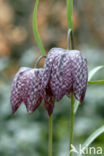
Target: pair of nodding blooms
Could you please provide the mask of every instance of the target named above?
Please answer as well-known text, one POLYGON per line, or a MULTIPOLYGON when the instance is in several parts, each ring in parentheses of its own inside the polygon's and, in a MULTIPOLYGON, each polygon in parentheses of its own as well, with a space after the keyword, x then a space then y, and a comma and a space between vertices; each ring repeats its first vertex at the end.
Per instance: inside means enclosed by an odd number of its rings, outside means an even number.
POLYGON ((44 101, 45 108, 48 112, 49 116, 52 114, 54 106, 54 101, 57 100, 57 101, 61 100, 64 95, 71 96, 69 95, 73 92, 76 99, 82 102, 84 98, 87 86, 88 76, 87 62, 85 58, 82 55, 80 51, 76 50, 66 50, 59 48, 52 48, 49 52, 47 56, 44 64, 44 68, 39 68, 41 69, 23 67, 19 70, 15 76, 15 77, 12 84, 10 101, 12 106, 12 110, 14 114, 15 113, 22 102, 24 102, 26 106, 27 111, 30 113, 34 112, 41 103, 43 99, 44 101))

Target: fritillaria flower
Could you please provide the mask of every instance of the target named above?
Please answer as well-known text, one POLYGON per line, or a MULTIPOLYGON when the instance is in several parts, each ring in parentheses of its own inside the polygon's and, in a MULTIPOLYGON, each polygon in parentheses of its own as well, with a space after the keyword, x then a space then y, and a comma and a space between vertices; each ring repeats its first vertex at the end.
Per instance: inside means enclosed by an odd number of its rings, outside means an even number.
POLYGON ((49 87, 47 85, 47 87, 45 90, 42 86, 42 79, 44 71, 44 69, 35 69, 30 68, 22 67, 17 73, 13 81, 11 91, 11 95, 10 100, 12 107, 13 113, 15 113, 19 107, 22 102, 24 102, 26 106, 28 112, 31 113, 35 111, 37 107, 41 104, 41 103, 44 98, 44 101, 45 107, 48 112, 48 113, 50 116, 53 111, 54 103, 54 98, 52 93, 49 87))
POLYGON ((54 102, 55 98, 58 102, 65 94, 69 96, 71 92, 73 92, 76 99, 82 102, 84 98, 87 86, 88 74, 87 66, 87 62, 86 60, 78 50, 66 50, 59 48, 54 48, 49 51, 45 63, 44 68, 38 69, 34 68, 34 69, 30 68, 22 67, 17 73, 13 81, 11 91, 11 97, 10 99, 12 107, 13 112, 15 113, 19 107, 22 102, 24 102, 28 112, 31 113, 35 111, 37 107, 41 104, 41 103, 44 98, 44 103, 45 107, 48 112, 49 115, 51 115, 53 111, 54 106, 54 102))
POLYGON ((71 92, 73 92, 76 99, 82 102, 84 98, 87 86, 88 74, 87 63, 86 59, 82 56, 81 52, 77 50, 66 50, 59 48, 52 48, 49 52, 44 65, 45 70, 43 78, 44 86, 45 87, 48 85, 46 84, 50 85, 51 90, 57 101, 58 101, 65 95, 70 95, 71 92))

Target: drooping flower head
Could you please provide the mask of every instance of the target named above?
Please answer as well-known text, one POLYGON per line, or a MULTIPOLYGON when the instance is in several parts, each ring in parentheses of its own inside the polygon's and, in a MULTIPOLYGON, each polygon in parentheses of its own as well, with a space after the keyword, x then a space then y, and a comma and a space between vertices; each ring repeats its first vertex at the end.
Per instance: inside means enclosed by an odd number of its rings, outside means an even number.
POLYGON ((13 112, 15 113, 18 108, 22 102, 24 102, 26 106, 28 112, 31 113, 35 111, 37 107, 41 104, 41 103, 44 98, 45 103, 45 107, 48 112, 48 113, 50 116, 53 111, 54 103, 52 92, 51 94, 46 91, 50 89, 47 86, 47 90, 44 89, 42 83, 42 79, 44 71, 44 69, 35 69, 30 68, 22 67, 18 72, 15 77, 12 84, 11 93, 10 101, 11 103, 13 112), (48 106, 46 105, 51 104, 48 106))
POLYGON ((73 92, 76 99, 82 102, 84 98, 87 86, 88 72, 86 59, 82 56, 81 52, 77 50, 66 50, 59 48, 52 48, 49 52, 44 65, 45 70, 43 78, 44 86, 45 87, 49 84, 53 94, 55 96, 56 100, 60 100, 64 95, 70 95, 71 92, 73 92))
POLYGON ((66 50, 59 48, 54 48, 49 51, 45 63, 44 68, 39 69, 33 68, 35 69, 23 67, 19 70, 14 79, 12 84, 11 95, 10 102, 11 100, 12 109, 14 114, 22 102, 24 102, 26 106, 28 112, 31 113, 35 111, 37 107, 41 104, 41 103, 44 98, 44 103, 45 107, 48 112, 49 115, 51 115, 53 111, 54 106, 54 102, 55 98, 58 102, 65 94, 69 96, 71 92, 73 92, 76 99, 82 102, 84 98, 87 86, 88 75, 87 62, 86 60, 78 50, 66 50))

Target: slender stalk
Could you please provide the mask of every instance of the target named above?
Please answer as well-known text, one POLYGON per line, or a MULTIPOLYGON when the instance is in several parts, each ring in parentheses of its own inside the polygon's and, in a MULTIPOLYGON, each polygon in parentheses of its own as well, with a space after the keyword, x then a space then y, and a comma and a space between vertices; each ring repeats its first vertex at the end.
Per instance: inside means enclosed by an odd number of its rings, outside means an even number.
POLYGON ((88 84, 103 84, 104 82, 104 80, 98 80, 94 81, 88 81, 88 84))
POLYGON ((49 151, 48 156, 52 156, 52 126, 53 116, 51 114, 49 117, 49 149, 48 153, 49 151))
MULTIPOLYGON (((67 49, 71 48, 70 47, 70 44, 69 43, 71 38, 71 46, 73 50, 74 48, 74 40, 73 25, 73 0, 66 0, 67 4, 67 23, 68 27, 69 31, 68 29, 67 44, 67 49)), ((69 155, 72 156, 73 154, 71 151, 71 145, 73 144, 74 132, 74 95, 72 91, 71 96, 71 102, 70 117, 70 142, 69 151, 69 155)))
POLYGON ((67 19, 68 29, 73 29, 73 0, 66 0, 67 4, 67 19))
POLYGON ((70 113, 71 111, 70 116, 70 145, 69 150, 70 156, 74 155, 73 154, 71 151, 71 145, 73 144, 74 132, 74 95, 75 94, 71 93, 71 109, 70 113))
MULTIPOLYGON (((71 151, 71 145, 73 144, 74 132, 74 115, 75 117, 74 110, 74 95, 72 91, 71 96, 71 103, 70 116, 70 142, 69 151, 69 155, 72 156, 73 154, 71 151)), ((70 42, 70 38, 71 39, 71 43, 72 49, 74 49, 74 45, 73 34, 71 29, 68 30, 67 43, 67 49, 71 48, 70 47, 70 43, 69 45, 70 42)))
POLYGON ((71 41, 71 48, 74 49, 74 38, 72 29, 69 29, 67 35, 67 49, 70 49, 70 39, 71 41))
POLYGON ((39 31, 38 32, 37 18, 37 11, 39 0, 36 0, 33 13, 33 26, 34 36, 38 46, 40 49, 43 56, 47 55, 46 54, 46 51, 40 38, 39 31))
POLYGON ((46 56, 40 56, 36 62, 35 67, 36 68, 37 68, 40 61, 44 58, 46 58, 46 56))

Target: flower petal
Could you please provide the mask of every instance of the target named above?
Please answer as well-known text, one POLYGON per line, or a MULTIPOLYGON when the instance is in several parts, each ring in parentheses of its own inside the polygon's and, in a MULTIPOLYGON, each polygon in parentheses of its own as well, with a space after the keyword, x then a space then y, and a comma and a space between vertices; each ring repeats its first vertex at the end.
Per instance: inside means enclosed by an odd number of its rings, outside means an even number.
POLYGON ((58 102, 65 94, 66 90, 66 83, 65 85, 66 81, 64 81, 64 76, 66 75, 63 75, 63 70, 61 70, 62 65, 62 61, 65 56, 65 54, 61 54, 63 55, 59 55, 55 57, 54 62, 52 69, 50 81, 50 85, 52 92, 58 102))
POLYGON ((43 78, 43 79, 45 82, 44 84, 45 88, 48 83, 49 83, 50 86, 53 94, 55 96, 56 100, 60 100, 65 94, 68 95, 73 91, 76 98, 81 102, 83 101, 85 94, 87 86, 88 73, 87 64, 85 59, 80 52, 81 51, 75 50, 66 50, 59 48, 54 48, 50 50, 46 60, 45 63, 45 72, 43 78))
POLYGON ((54 60, 56 57, 57 56, 64 53, 64 50, 60 48, 52 48, 49 52, 48 54, 44 65, 45 71, 43 75, 43 87, 45 88, 49 82, 49 81, 51 74, 52 69, 54 64, 54 60))
POLYGON ((28 112, 31 113, 35 111, 37 107, 41 104, 43 97, 44 92, 42 88, 42 79, 43 71, 45 70, 41 69, 31 69, 31 70, 24 73, 21 78, 21 81, 24 85, 23 91, 22 98, 26 106, 28 112))
POLYGON ((11 91, 10 101, 12 108, 13 113, 15 113, 20 105, 22 101, 20 90, 20 89, 22 86, 22 85, 19 80, 21 76, 23 73, 24 72, 30 69, 31 68, 27 68, 24 67, 20 68, 20 69, 15 76, 15 77, 12 84, 11 91))
POLYGON ((76 98, 77 99, 81 102, 83 101, 85 94, 87 86, 88 74, 87 63, 85 59, 80 52, 76 50, 72 50, 70 53, 70 56, 72 65, 72 69, 73 85, 73 91, 76 98))
POLYGON ((59 68, 60 74, 60 78, 62 79, 62 83, 61 86, 62 84, 62 89, 63 95, 68 94, 68 96, 69 96, 73 89, 72 85, 73 87, 72 74, 72 69, 70 55, 69 56, 70 51, 66 51, 66 53, 64 55, 63 61, 61 63, 60 70, 59 68))

